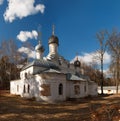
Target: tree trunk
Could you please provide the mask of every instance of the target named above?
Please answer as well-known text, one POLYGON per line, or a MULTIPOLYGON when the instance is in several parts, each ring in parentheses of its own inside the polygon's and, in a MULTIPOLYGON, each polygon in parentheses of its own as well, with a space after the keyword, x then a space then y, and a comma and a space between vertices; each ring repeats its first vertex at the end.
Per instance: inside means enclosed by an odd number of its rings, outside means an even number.
POLYGON ((118 95, 118 91, 119 81, 119 56, 117 59, 117 73, 116 86, 116 92, 118 95))
POLYGON ((103 54, 101 54, 101 95, 103 95, 103 80, 104 82, 103 78, 104 80, 103 75, 103 54))

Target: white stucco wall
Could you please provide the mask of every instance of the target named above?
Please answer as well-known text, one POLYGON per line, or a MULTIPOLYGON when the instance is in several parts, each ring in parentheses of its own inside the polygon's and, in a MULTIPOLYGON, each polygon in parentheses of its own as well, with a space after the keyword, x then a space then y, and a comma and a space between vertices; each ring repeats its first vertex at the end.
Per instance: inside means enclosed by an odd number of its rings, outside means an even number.
POLYGON ((22 93, 22 88, 23 82, 20 80, 13 80, 15 81, 11 81, 10 84, 10 94, 14 94, 19 95, 22 93))
POLYGON ((45 101, 49 102, 60 101, 66 100, 66 81, 64 76, 60 75, 60 77, 59 78, 59 74, 54 74, 54 76, 48 74, 46 77, 46 79, 42 78, 41 79, 41 75, 37 75, 36 78, 36 79, 39 83, 39 98, 38 96, 37 100, 42 101, 42 100, 45 101), (42 89, 41 85, 44 85, 42 84, 50 85, 50 96, 42 96, 40 93, 40 92, 42 89), (62 84, 63 86, 63 94, 61 95, 59 95, 59 85, 62 84))
POLYGON ((87 81, 78 81, 76 84, 75 81, 67 81, 66 88, 66 96, 69 98, 77 98, 84 97, 88 95, 88 85, 87 81), (80 93, 76 94, 75 91, 75 86, 79 86, 79 90, 77 91, 80 93), (85 87, 85 86, 86 86, 87 87, 85 87), (85 89, 86 88, 86 91, 85 89))
POLYGON ((88 93, 89 92, 88 94, 92 96, 94 96, 98 95, 98 94, 97 90, 98 86, 97 84, 93 82, 89 82, 88 87, 89 87, 88 91, 89 89, 88 93))
POLYGON ((30 67, 20 72, 20 77, 21 79, 25 79, 25 73, 30 74, 34 73, 33 72, 33 67, 30 67))
POLYGON ((39 92, 37 87, 38 85, 38 83, 33 79, 35 78, 30 78, 32 79, 27 80, 29 79, 24 79, 12 81, 10 83, 10 92, 11 94, 20 95, 22 97, 31 98, 37 96, 38 96, 38 92, 39 92), (29 93, 28 90, 28 84, 29 86, 29 93))
MULTIPOLYGON (((97 85, 93 82, 92 81, 90 82, 81 80, 77 81, 72 80, 70 81, 66 80, 66 75, 63 73, 55 73, 57 72, 49 73, 49 72, 38 74, 32 75, 33 72, 37 72, 39 70, 45 69, 41 67, 31 67, 27 69, 26 69, 20 73, 21 79, 22 80, 18 80, 12 81, 10 83, 10 93, 13 94, 20 95, 23 97, 30 98, 34 97, 39 101, 45 101, 50 102, 59 101, 63 101, 67 99, 68 98, 79 98, 84 97, 90 95, 95 96, 93 95, 97 95, 97 85), (47 96, 42 95, 41 92, 42 91, 43 91, 42 85, 49 85, 50 94, 47 96), (63 90, 62 94, 59 94, 59 85, 62 84, 63 86, 63 90), (27 73, 27 75, 31 74, 30 78, 29 76, 25 77, 25 73, 27 73), (78 93, 76 93, 76 89, 74 88, 77 88, 78 93), (28 84, 30 89, 29 88, 29 93, 28 90, 28 84), (24 85, 25 87, 25 93, 24 90, 24 85)), ((64 72, 68 72, 68 68, 66 70, 66 68, 61 66, 62 70, 60 71, 64 72)), ((73 69, 69 70, 72 74, 73 69)))

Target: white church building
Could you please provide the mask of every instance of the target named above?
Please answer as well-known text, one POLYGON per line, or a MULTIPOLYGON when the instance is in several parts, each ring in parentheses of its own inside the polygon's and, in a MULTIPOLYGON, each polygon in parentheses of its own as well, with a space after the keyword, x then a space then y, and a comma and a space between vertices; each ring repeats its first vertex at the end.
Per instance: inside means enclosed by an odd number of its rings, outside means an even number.
POLYGON ((90 78, 84 75, 84 71, 81 67, 81 63, 77 58, 74 63, 71 63, 59 54, 58 49, 59 45, 59 41, 58 37, 54 35, 54 28, 51 36, 48 41, 49 48, 49 52, 47 56, 43 58, 44 52, 44 48, 40 40, 37 46, 35 47, 36 55, 36 59, 29 63, 23 67, 20 73, 20 80, 15 80, 10 82, 10 92, 11 94, 20 95, 21 97, 28 98, 34 98, 38 101, 54 102, 59 101, 64 101, 71 98, 78 98, 85 97, 90 95, 92 96, 96 96, 97 94, 97 84, 89 79, 90 78))

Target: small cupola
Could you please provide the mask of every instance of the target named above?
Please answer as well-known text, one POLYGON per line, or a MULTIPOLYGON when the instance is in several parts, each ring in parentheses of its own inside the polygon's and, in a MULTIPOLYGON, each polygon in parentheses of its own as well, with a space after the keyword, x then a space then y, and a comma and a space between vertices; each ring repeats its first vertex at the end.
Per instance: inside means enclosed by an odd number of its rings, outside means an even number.
POLYGON ((41 38, 41 34, 39 30, 38 33, 38 46, 37 44, 35 48, 36 54, 36 59, 43 59, 43 55, 44 51, 45 50, 43 44, 42 46, 41 38))
POLYGON ((35 48, 36 54, 36 59, 43 59, 43 54, 45 49, 44 48, 42 44, 41 45, 41 41, 40 40, 38 44, 35 48))
POLYGON ((58 45, 59 45, 59 40, 57 36, 53 35, 49 38, 48 44, 55 43, 58 45))
POLYGON ((74 63, 74 66, 75 68, 78 67, 80 68, 81 64, 79 60, 78 61, 78 56, 74 63))
POLYGON ((55 26, 53 24, 52 29, 52 34, 50 38, 49 39, 48 44, 57 43, 55 44, 59 45, 59 40, 57 36, 55 36, 55 26))
POLYGON ((41 41, 40 40, 38 44, 35 48, 35 52, 36 51, 44 52, 45 49, 44 48, 42 44, 41 45, 41 41))
POLYGON ((54 24, 52 27, 52 34, 49 39, 48 41, 49 47, 49 55, 53 55, 54 53, 54 55, 58 54, 58 52, 59 40, 57 36, 55 36, 55 31, 54 33, 55 29, 54 24))

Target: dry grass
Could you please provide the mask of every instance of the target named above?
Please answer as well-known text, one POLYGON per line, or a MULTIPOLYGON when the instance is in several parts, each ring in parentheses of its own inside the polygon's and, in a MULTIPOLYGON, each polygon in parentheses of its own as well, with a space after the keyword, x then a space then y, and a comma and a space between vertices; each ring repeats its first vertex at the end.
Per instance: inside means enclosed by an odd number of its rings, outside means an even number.
POLYGON ((120 95, 115 95, 100 97, 102 96, 91 98, 80 99, 76 101, 68 101, 60 103, 54 104, 41 103, 36 101, 26 100, 18 96, 10 95, 8 91, 0 91, 0 121, 120 121, 120 95))

